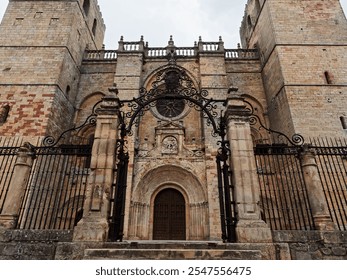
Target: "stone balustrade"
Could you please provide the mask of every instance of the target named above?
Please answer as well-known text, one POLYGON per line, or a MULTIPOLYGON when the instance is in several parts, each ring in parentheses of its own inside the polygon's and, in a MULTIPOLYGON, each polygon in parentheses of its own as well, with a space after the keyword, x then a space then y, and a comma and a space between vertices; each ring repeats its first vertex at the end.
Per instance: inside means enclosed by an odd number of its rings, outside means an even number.
POLYGON ((116 60, 119 53, 143 53, 146 59, 157 58, 165 58, 168 54, 174 50, 174 55, 181 58, 187 58, 196 57, 200 54, 205 54, 224 53, 226 60, 255 60, 259 59, 259 53, 257 49, 243 49, 239 48, 235 49, 224 49, 224 45, 223 41, 213 42, 204 42, 200 40, 194 47, 177 47, 172 44, 172 45, 165 47, 148 47, 148 43, 145 43, 142 37, 140 41, 128 42, 120 40, 118 50, 86 50, 84 57, 84 61, 109 61, 116 60))

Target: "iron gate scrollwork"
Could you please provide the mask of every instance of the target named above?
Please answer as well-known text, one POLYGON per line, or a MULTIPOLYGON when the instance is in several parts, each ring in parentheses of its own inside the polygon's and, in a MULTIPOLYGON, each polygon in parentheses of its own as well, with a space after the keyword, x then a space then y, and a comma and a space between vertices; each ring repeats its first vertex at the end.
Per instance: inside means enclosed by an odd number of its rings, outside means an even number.
POLYGON ((96 115, 95 111, 100 102, 93 107, 92 114, 88 116, 82 125, 68 129, 63 132, 56 138, 52 136, 46 136, 38 147, 30 145, 35 159, 33 163, 20 209, 17 228, 22 229, 72 229, 83 216, 83 210, 87 181, 90 171, 90 165, 92 150, 92 139, 87 139, 77 136, 71 136, 72 132, 78 132, 82 129, 88 126, 95 126, 96 122, 96 115))
POLYGON ((267 144, 263 141, 255 146, 254 152, 260 189, 260 206, 262 218, 270 227, 273 230, 310 230, 314 229, 314 224, 313 217, 310 205, 309 196, 302 169, 300 155, 302 154, 305 141, 304 137, 299 134, 295 134, 290 137, 281 132, 266 127, 261 121, 259 116, 255 115, 251 104, 246 102, 249 106, 251 111, 250 124, 254 127, 259 124, 258 130, 262 129, 266 131, 271 137, 267 144))
MULTIPOLYGON (((217 111, 221 106, 225 106, 225 99, 221 100, 215 100, 208 97, 208 91, 204 89, 200 91, 193 86, 193 83, 185 71, 172 62, 169 66, 158 72, 155 80, 152 85, 152 88, 148 91, 144 88, 140 88, 140 96, 131 100, 121 100, 122 105, 127 104, 130 109, 121 119, 123 129, 125 134, 132 135, 132 129, 133 125, 138 126, 142 115, 147 111, 154 107, 165 117, 175 117, 179 115, 184 111, 182 107, 186 105, 202 113, 202 117, 205 119, 208 126, 212 126, 212 137, 221 137, 220 145, 222 145, 218 152, 217 159, 218 184, 221 215, 222 238, 224 242, 235 242, 236 212, 233 191, 231 184, 231 173, 229 164, 228 164, 230 152, 228 147, 228 143, 225 139, 226 133, 226 126, 225 119, 217 111)), ((115 200, 114 205, 118 210, 113 209, 114 219, 122 220, 122 211, 119 210, 124 207, 125 197, 120 198, 118 202, 123 204, 117 206, 117 200, 115 200)), ((119 154, 119 165, 117 169, 117 176, 126 176, 125 166, 127 158, 119 154)), ((117 230, 123 228, 120 224, 114 233, 113 240, 120 240, 123 233, 117 230)), ((124 178, 120 177, 115 186, 116 189, 124 189, 124 178)))

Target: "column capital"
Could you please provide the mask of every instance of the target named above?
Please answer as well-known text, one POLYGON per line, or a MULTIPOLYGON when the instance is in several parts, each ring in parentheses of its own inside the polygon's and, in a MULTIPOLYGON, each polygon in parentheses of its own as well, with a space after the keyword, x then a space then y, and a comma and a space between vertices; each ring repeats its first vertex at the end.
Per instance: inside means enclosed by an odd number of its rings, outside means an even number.
POLYGON ((301 160, 301 163, 302 167, 311 166, 313 166, 317 168, 316 159, 316 153, 315 149, 312 148, 311 145, 307 144, 304 144, 301 148, 301 150, 299 156, 301 160))
POLYGON ((225 115, 228 120, 232 119, 236 119, 244 121, 248 121, 250 116, 251 116, 251 111, 247 106, 242 95, 238 92, 238 88, 236 87, 231 86, 228 91, 228 95, 226 101, 226 111, 225 115))
POLYGON ((15 163, 25 163, 27 162, 27 158, 34 159, 35 157, 35 152, 33 148, 35 148, 28 142, 26 142, 18 149, 17 154, 17 162, 15 163))
POLYGON ((99 115, 118 115, 121 107, 122 107, 122 105, 118 96, 118 90, 116 86, 116 85, 113 87, 109 88, 109 94, 103 97, 99 108, 96 109, 96 113, 99 115))

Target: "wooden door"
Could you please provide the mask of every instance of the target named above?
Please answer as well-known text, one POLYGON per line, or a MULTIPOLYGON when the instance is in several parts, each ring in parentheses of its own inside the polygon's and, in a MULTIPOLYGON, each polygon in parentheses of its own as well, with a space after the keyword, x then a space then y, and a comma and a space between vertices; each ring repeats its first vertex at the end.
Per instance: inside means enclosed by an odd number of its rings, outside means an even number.
POLYGON ((154 203, 154 214, 153 237, 154 240, 186 240, 186 221, 185 204, 185 200, 182 194, 178 191, 174 189, 163 189, 156 197, 154 203))

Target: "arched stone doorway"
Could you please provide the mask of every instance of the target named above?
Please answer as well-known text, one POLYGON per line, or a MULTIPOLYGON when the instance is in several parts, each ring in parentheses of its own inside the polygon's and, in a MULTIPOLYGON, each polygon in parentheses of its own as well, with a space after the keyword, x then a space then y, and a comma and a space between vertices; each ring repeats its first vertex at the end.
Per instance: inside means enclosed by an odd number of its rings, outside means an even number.
MULTIPOLYGON (((150 170, 143 169, 138 172, 134 178, 135 187, 131 190, 129 205, 129 223, 127 239, 132 240, 152 240, 154 237, 154 216, 156 199, 161 192, 167 189, 173 189, 183 196, 185 207, 185 235, 184 239, 189 240, 205 240, 209 238, 209 205, 207 201, 207 190, 206 186, 202 184, 199 177, 192 172, 193 166, 185 165, 186 169, 175 165, 163 165, 152 168, 160 163, 159 159, 156 163, 153 161, 146 166, 150 170)), ((201 174, 202 179, 205 178, 201 174)))
POLYGON ((166 188, 158 193, 154 201, 154 210, 153 233, 153 240, 186 240, 186 210, 185 212, 186 205, 184 197, 178 190, 171 188, 166 188))

